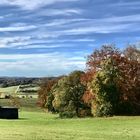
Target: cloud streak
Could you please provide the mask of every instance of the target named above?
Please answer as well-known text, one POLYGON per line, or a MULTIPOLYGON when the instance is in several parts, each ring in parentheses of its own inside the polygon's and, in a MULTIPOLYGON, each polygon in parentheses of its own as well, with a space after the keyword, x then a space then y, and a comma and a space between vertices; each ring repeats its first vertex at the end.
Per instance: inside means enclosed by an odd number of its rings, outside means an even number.
POLYGON ((14 76, 12 75, 27 76, 61 75, 70 72, 73 70, 78 69, 84 70, 85 66, 85 57, 92 52, 93 49, 107 43, 115 43, 121 48, 128 43, 138 42, 140 34, 140 9, 139 11, 140 2, 137 0, 129 2, 128 0, 108 0, 105 2, 102 0, 81 0, 83 1, 77 0, 0 0, 0 5, 0 67, 4 69, 0 69, 0 74, 3 75, 14 76))
POLYGON ((49 54, 38 54, 20 55, 0 55, 0 67, 4 67, 4 70, 2 69, 1 68, 0 73, 4 71, 9 71, 11 71, 11 75, 16 76, 15 70, 19 73, 20 71, 21 75, 31 76, 40 76, 40 74, 38 75, 37 72, 39 71, 43 73, 41 74, 45 76, 49 74, 51 76, 69 73, 71 70, 82 69, 80 70, 84 69, 85 61, 86 60, 82 57, 72 56, 74 57, 69 57, 65 54, 56 53, 53 53, 49 54), (41 71, 40 68, 43 68, 41 71), (61 60, 61 64, 60 62, 61 60), (59 67, 58 65, 59 63, 59 67), (56 70, 57 68, 57 72, 56 70), (14 61, 11 61, 12 60, 14 61), (44 63, 45 62, 47 63, 44 63))
POLYGON ((0 3, 0 5, 12 5, 17 6, 23 9, 28 10, 33 10, 37 9, 46 5, 49 5, 62 2, 74 2, 79 0, 1 0, 0 3))
POLYGON ((36 29, 36 26, 34 25, 26 25, 24 26, 16 26, 4 27, 0 27, 0 32, 15 32, 26 31, 34 29, 36 29))

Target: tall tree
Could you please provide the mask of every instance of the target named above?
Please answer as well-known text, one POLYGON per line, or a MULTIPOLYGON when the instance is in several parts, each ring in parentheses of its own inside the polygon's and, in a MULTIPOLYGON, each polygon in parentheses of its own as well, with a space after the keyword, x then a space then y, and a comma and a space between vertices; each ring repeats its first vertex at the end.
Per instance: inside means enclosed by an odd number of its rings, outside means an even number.
POLYGON ((79 71, 75 71, 70 74, 70 75, 65 77, 58 81, 58 83, 55 88, 53 94, 54 94, 54 98, 53 105, 56 110, 59 111, 60 117, 66 117, 81 116, 81 113, 86 113, 83 111, 86 111, 87 107, 84 103, 82 99, 82 97, 85 91, 85 86, 81 83, 80 78, 81 80, 81 75, 83 75, 83 72, 79 71))
POLYGON ((91 88, 95 98, 93 98, 92 103, 92 111, 94 116, 109 116, 114 114, 117 112, 119 100, 119 91, 117 88, 117 81, 119 77, 118 73, 118 69, 114 64, 114 60, 111 58, 107 58, 109 59, 103 60, 101 66, 101 70, 99 70, 96 74, 94 78, 90 83, 90 88, 91 88))
MULTIPOLYGON (((95 89, 97 88, 95 83, 97 82, 98 84, 98 88, 102 88, 102 82, 104 81, 103 76, 101 73, 104 73, 104 75, 107 79, 105 69, 102 64, 109 60, 111 60, 113 63, 110 64, 108 70, 106 69, 109 73, 113 73, 111 67, 117 69, 118 78, 114 84, 117 86, 117 89, 120 93, 120 102, 117 103, 119 103, 129 105, 128 109, 129 108, 131 108, 131 112, 130 110, 127 111, 131 113, 136 112, 138 113, 138 108, 140 107, 140 69, 139 52, 140 51, 135 48, 131 48, 129 47, 123 52, 118 51, 115 47, 110 45, 111 46, 102 46, 102 48, 98 50, 95 50, 89 57, 88 55, 87 66, 87 72, 84 78, 87 83, 87 89, 91 92, 85 92, 84 97, 83 95, 84 99, 87 103, 87 99, 89 99, 89 102, 96 100, 97 96, 96 95, 95 89), (89 85, 92 83, 94 88, 93 87, 91 91, 91 88, 89 85), (98 79, 100 82, 95 81, 98 79), (93 97, 91 98, 86 98, 87 97, 93 97), (137 110, 135 111, 135 107, 137 110), (86 96, 87 94, 88 93, 88 96, 86 96), (91 95, 93 96, 89 96, 89 95, 91 95)), ((121 112, 125 112, 127 108, 126 107, 122 108, 125 109, 121 112)), ((107 93, 109 94, 108 90, 107 93)), ((109 78, 108 76, 109 80, 111 77, 109 78)), ((100 94, 100 93, 101 92, 97 93, 100 94)))
POLYGON ((39 106, 44 108, 45 107, 49 108, 47 109, 50 110, 52 106, 49 104, 51 99, 52 101, 53 99, 53 95, 51 94, 51 90, 52 88, 57 82, 59 78, 57 79, 52 80, 48 80, 48 79, 43 81, 38 92, 38 104, 39 106))

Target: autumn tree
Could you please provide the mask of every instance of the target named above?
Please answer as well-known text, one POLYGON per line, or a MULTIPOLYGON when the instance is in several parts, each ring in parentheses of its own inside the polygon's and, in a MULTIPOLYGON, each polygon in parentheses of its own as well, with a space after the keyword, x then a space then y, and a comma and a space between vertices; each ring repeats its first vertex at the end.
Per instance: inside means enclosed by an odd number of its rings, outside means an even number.
POLYGON ((114 60, 111 58, 107 58, 109 59, 103 60, 101 66, 101 70, 98 71, 94 77, 94 78, 90 83, 90 88, 91 88, 95 98, 93 99, 92 104, 92 112, 94 116, 109 116, 114 114, 117 112, 119 100, 119 91, 117 88, 117 81, 119 77, 118 73, 118 69, 114 64, 114 60))
MULTIPOLYGON (((103 87, 103 83, 108 80, 108 82, 111 81, 113 75, 109 74, 111 71, 112 70, 113 72, 113 67, 115 70, 115 66, 113 61, 113 57, 120 56, 121 56, 121 54, 119 50, 114 47, 116 46, 112 45, 103 45, 100 50, 95 50, 92 54, 88 56, 87 63, 87 69, 86 73, 82 78, 82 83, 84 83, 86 85, 87 89, 85 93, 84 94, 83 98, 84 102, 90 105, 93 113, 94 115, 99 116, 96 114, 100 114, 101 117, 101 111, 100 113, 97 109, 98 107, 99 109, 99 105, 96 109, 97 110, 95 111, 93 111, 93 107, 94 109, 95 110, 95 103, 97 106, 97 94, 99 94, 100 94, 99 89, 101 89, 103 93, 107 92, 102 90, 105 90, 105 83, 103 87), (97 92, 96 90, 98 90, 98 93, 97 92), (93 103, 94 100, 94 105, 93 103), (110 64, 109 62, 110 60, 110 64), (98 111, 99 113, 97 113, 98 111)), ((107 82, 106 84, 106 87, 109 86, 107 82)), ((105 100, 104 98, 104 102, 105 104, 105 100)), ((105 113, 109 115, 107 112, 105 113)), ((115 76, 115 73, 114 74, 115 76)), ((115 86, 115 83, 114 84, 115 86)), ((101 103, 100 104, 101 106, 101 103)))
POLYGON ((93 75, 97 73, 95 72, 97 72, 102 69, 102 61, 107 60, 109 58, 111 58, 119 56, 119 57, 121 56, 121 52, 113 45, 104 45, 100 48, 102 49, 96 49, 92 54, 88 56, 86 66, 87 64, 87 73, 91 73, 92 74, 91 79, 93 75))
POLYGON ((41 107, 49 109, 48 110, 48 111, 52 111, 53 110, 52 103, 52 102, 54 98, 52 93, 51 95, 51 90, 52 88, 57 82, 59 78, 57 79, 52 80, 48 80, 48 79, 43 81, 38 92, 38 105, 41 107))
MULTIPOLYGON (((121 113, 126 111, 127 112, 131 113, 136 112, 134 108, 139 108, 140 102, 140 92, 139 94, 140 88, 139 90, 140 84, 140 73, 139 52, 136 48, 129 47, 129 48, 122 52, 117 49, 114 46, 110 45, 108 46, 102 46, 102 48, 98 50, 95 50, 89 57, 88 55, 87 66, 87 71, 85 77, 85 81, 87 81, 87 89, 90 89, 88 93, 89 94, 90 93, 91 94, 93 98, 88 101, 92 102, 91 101, 95 102, 98 101, 98 98, 100 94, 102 95, 106 94, 108 95, 106 96, 111 95, 110 93, 107 89, 112 89, 112 94, 112 98, 119 95, 118 105, 119 104, 120 104, 122 109, 124 110, 120 111, 121 113), (115 67, 116 71, 115 73, 114 71, 114 77, 116 82, 115 82, 111 84, 111 81, 113 81, 113 75, 111 75, 112 71, 115 67), (111 63, 107 63, 110 61, 111 59, 111 63), (108 81, 110 83, 104 83, 108 81), (104 92, 101 91, 104 90, 104 92), (113 90, 112 88, 113 85, 113 90), (108 88, 106 89, 107 86, 108 88), (127 109, 130 108, 132 109, 127 109)), ((108 110, 110 106, 111 109, 112 108, 112 104, 108 104, 108 110)), ((87 97, 85 92, 83 97, 87 97)), ((83 98, 85 99, 83 100, 87 102, 87 98, 83 98)), ((104 106, 103 104, 99 106, 104 106)), ((102 110, 100 108, 98 111, 102 110)))
POLYGON ((120 77, 118 86, 119 87, 121 92, 122 98, 121 97, 122 104, 126 105, 125 106, 124 109, 122 108, 123 109, 122 112, 125 112, 125 110, 123 110, 126 108, 128 109, 127 114, 131 113, 132 114, 136 114, 140 113, 140 79, 140 51, 135 47, 129 46, 129 47, 125 49, 123 53, 124 57, 120 58, 118 61, 118 66, 120 73, 121 79, 120 77))
POLYGON ((87 69, 85 73, 81 71, 75 71, 68 75, 69 76, 64 76, 54 81, 47 81, 43 83, 39 91, 39 103, 41 107, 46 107, 49 111, 54 112, 54 111, 59 113, 60 117, 72 117, 76 116, 78 117, 90 115, 92 111, 94 116, 107 116, 120 114, 140 114, 140 55, 140 51, 134 46, 129 46, 123 51, 118 50, 114 45, 103 45, 100 49, 96 50, 90 55, 88 56, 86 66, 87 64, 87 69))
POLYGON ((128 60, 132 61, 136 61, 140 62, 140 49, 137 49, 136 45, 128 45, 128 46, 124 51, 123 53, 125 57, 126 56, 128 59, 128 60))

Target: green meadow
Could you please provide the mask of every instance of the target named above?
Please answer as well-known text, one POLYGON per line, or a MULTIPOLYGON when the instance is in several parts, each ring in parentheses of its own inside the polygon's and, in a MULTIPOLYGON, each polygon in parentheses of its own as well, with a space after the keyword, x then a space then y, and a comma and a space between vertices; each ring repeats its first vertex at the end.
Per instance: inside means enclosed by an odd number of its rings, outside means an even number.
MULTIPOLYGON (((36 107, 36 101, 32 99, 22 99, 22 106, 20 110, 19 111, 19 119, 17 120, 0 120, 0 140, 140 140, 140 116, 131 117, 127 116, 117 116, 106 118, 83 118, 65 119, 61 119, 55 114, 51 114, 44 111, 36 107)), ((7 99, 2 99, 1 101, 0 99, 1 105, 3 104, 6 105, 8 101, 7 99)))
POLYGON ((18 86, 10 86, 12 87, 8 87, 4 88, 0 87, 0 93, 9 94, 10 95, 15 94, 16 89, 17 91, 18 86))
POLYGON ((16 86, 4 87, 0 87, 0 98, 5 98, 6 95, 10 95, 19 97, 20 98, 37 98, 37 92, 39 88, 38 86, 31 84, 27 84, 29 85, 20 85, 16 86))

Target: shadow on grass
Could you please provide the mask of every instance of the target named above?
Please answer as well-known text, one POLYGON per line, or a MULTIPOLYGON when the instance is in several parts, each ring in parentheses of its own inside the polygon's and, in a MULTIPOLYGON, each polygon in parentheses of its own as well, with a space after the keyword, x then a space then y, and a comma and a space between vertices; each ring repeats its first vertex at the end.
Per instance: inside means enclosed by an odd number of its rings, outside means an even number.
POLYGON ((29 118, 18 118, 20 119, 16 119, 19 120, 29 120, 29 118))

